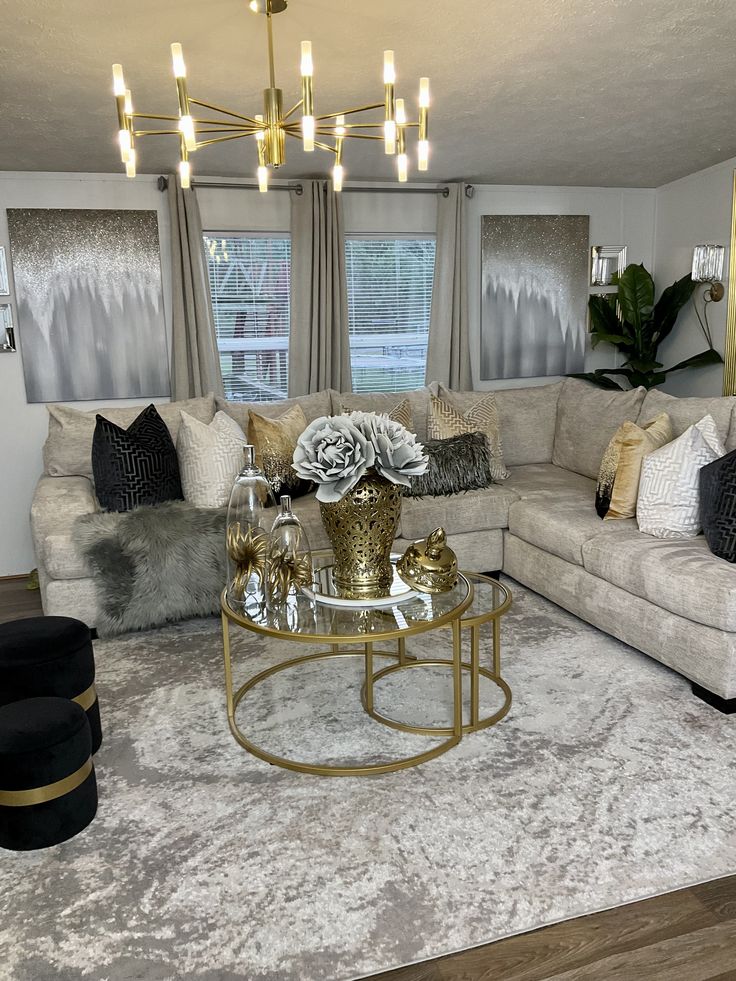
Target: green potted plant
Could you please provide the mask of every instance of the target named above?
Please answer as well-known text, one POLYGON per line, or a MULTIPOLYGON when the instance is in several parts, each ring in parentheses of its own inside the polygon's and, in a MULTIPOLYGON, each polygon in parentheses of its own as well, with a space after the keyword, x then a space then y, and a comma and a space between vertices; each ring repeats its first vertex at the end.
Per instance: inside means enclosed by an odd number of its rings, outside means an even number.
POLYGON ((651 274, 642 265, 630 264, 616 280, 619 293, 608 296, 591 296, 589 302, 593 348, 602 342, 610 343, 626 357, 621 367, 598 369, 592 372, 576 373, 571 376, 588 380, 607 389, 623 389, 621 385, 610 376, 622 377, 633 387, 643 386, 648 389, 663 383, 669 373, 687 368, 723 363, 721 355, 714 349, 707 317, 698 319, 708 345, 706 350, 666 369, 657 358, 659 345, 671 333, 681 310, 692 296, 698 284, 687 275, 664 290, 658 301, 654 303, 655 287, 651 274))

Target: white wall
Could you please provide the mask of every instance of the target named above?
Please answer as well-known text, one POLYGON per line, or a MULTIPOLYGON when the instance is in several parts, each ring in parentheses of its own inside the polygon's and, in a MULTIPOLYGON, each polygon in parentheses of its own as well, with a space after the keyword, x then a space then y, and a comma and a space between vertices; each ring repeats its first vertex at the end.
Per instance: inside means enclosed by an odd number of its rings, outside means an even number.
MULTIPOLYGON (((480 215, 485 214, 590 214, 591 244, 628 245, 630 260, 652 265, 654 249, 654 191, 642 190, 491 186, 477 186, 468 210, 468 251, 471 330, 477 351, 479 342, 480 260, 480 215)), ((46 435, 47 421, 45 406, 26 404, 20 353, 0 355, 0 458, 4 475, 0 485, 0 576, 26 572, 35 564, 31 545, 28 515, 33 489, 42 469, 41 448, 46 435)), ((0 173, 0 244, 8 245, 6 207, 142 208, 158 211, 167 326, 170 314, 170 265, 168 220, 165 197, 156 189, 155 177, 140 177, 132 182, 116 175, 32 174, 0 173)), ((346 232, 387 232, 432 233, 436 226, 437 197, 430 195, 364 194, 350 193, 344 199, 346 232)), ((234 190, 200 189, 199 197, 203 228, 214 231, 242 230, 283 231, 289 230, 289 194, 280 191, 266 195, 234 190)), ((590 367, 613 363, 613 352, 598 352, 589 359, 590 367)), ((534 380, 508 381, 506 386, 531 384, 534 380)), ((78 403, 79 408, 95 409, 100 403, 78 403)), ((22 345, 22 326, 16 332, 22 345)))
MULTIPOLYGON (((0 508, 0 577, 28 572, 35 564, 31 542, 28 515, 34 487, 42 470, 41 449, 47 433, 47 413, 44 404, 27 404, 23 377, 21 353, 1 353, 0 358, 0 508)), ((134 181, 115 175, 90 175, 25 173, 0 172, 0 245, 4 245, 10 261, 6 208, 114 208, 154 210, 158 213, 162 260, 164 302, 168 333, 170 313, 170 271, 169 226, 165 197, 156 189, 156 178, 138 178, 134 181)), ((13 284, 11 279, 11 295, 18 346, 22 348, 22 329, 17 322, 13 284)), ((92 409, 106 403, 84 402, 71 404, 83 409, 92 409)), ((125 405, 126 401, 116 401, 116 405, 125 405)))
MULTIPOLYGON (((693 247, 698 244, 718 244, 726 247, 724 285, 728 286, 728 276, 733 177, 736 162, 734 158, 659 188, 657 192, 655 234, 655 281, 659 291, 691 271, 693 247)), ((692 307, 689 303, 681 314, 673 332, 660 349, 660 359, 666 368, 706 349, 707 344, 692 307)), ((716 365, 705 368, 690 369, 672 374, 662 388, 676 395, 722 395, 723 367, 716 365)), ((710 304, 708 313, 715 349, 724 354, 728 296, 728 288, 722 302, 710 304)), ((702 287, 697 294, 701 312, 702 287)))

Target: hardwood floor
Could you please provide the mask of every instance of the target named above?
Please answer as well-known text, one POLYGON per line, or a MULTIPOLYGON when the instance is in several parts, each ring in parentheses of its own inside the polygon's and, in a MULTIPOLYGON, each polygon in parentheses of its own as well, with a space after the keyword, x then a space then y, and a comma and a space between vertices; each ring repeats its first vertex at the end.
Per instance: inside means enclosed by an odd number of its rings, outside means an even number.
MULTIPOLYGON (((582 917, 418 965, 395 969, 373 976, 375 981, 736 981, 736 875, 604 912, 582 917)), ((0 580, 0 622, 41 613, 40 592, 27 590, 25 580, 0 580)))

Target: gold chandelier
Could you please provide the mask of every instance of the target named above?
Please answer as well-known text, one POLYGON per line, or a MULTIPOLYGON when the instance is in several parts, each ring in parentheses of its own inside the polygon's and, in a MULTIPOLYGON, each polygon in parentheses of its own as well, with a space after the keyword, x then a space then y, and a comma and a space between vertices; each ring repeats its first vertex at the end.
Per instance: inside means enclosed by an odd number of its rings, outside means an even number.
POLYGON ((182 188, 191 187, 190 155, 204 147, 231 140, 255 138, 258 161, 257 174, 259 189, 264 192, 268 190, 269 169, 281 167, 286 161, 286 135, 301 140, 304 151, 311 152, 316 148, 334 153, 332 179, 335 191, 342 190, 344 176, 343 145, 346 138, 382 141, 386 155, 396 156, 399 182, 408 180, 407 130, 418 129, 417 170, 428 170, 429 147, 428 136, 429 79, 420 78, 417 122, 408 121, 405 100, 396 97, 394 51, 385 51, 383 67, 384 101, 315 116, 314 106, 312 49, 310 40, 301 42, 301 99, 284 114, 282 89, 276 87, 273 46, 272 16, 287 9, 287 0, 251 0, 249 6, 252 12, 266 15, 269 70, 269 87, 265 89, 263 113, 250 116, 191 97, 188 93, 186 70, 181 43, 171 44, 171 50, 178 100, 178 116, 134 112, 130 90, 126 86, 121 64, 112 65, 113 82, 118 118, 120 153, 128 177, 136 177, 136 140, 148 136, 178 136, 180 150, 179 175, 182 188), (379 110, 383 112, 383 122, 345 122, 345 117, 379 110), (159 129, 136 129, 137 120, 175 123, 175 127, 159 129), (193 115, 193 107, 208 110, 209 119, 193 115), (301 119, 293 118, 301 109, 301 119))

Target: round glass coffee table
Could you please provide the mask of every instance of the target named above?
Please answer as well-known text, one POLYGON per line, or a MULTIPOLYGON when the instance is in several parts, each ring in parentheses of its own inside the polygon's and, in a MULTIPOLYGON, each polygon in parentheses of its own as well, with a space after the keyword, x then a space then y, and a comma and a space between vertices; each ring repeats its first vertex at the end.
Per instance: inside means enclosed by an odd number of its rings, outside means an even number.
MULTIPOLYGON (((387 773, 419 765, 435 758, 459 744, 465 734, 501 721, 511 705, 511 691, 500 675, 499 618, 512 601, 505 585, 472 573, 460 575, 453 590, 438 595, 418 594, 400 603, 379 608, 361 609, 323 605, 302 595, 292 598, 284 609, 269 610, 261 593, 252 594, 240 610, 229 605, 225 590, 221 599, 225 680, 228 721, 233 736, 247 751, 270 764, 309 774, 353 776, 387 773), (354 698, 361 700, 366 713, 379 724, 406 732, 439 738, 443 741, 422 752, 381 762, 347 765, 303 761, 272 753, 249 738, 238 720, 238 707, 246 695, 271 677, 315 662, 343 658, 362 658, 363 686, 354 690, 354 698), (416 670, 426 667, 443 668, 451 674, 452 694, 452 724, 444 726, 417 725, 385 717, 374 706, 374 685, 388 674, 408 670, 416 670), (234 626, 271 639, 310 645, 329 644, 328 649, 283 660, 254 675, 236 689, 234 685, 230 632, 234 626), (411 637, 447 627, 452 639, 449 657, 428 659, 411 657, 406 650, 406 640, 411 637), (486 718, 479 718, 478 694, 481 675, 500 688, 504 699, 502 707, 486 718), (488 621, 493 623, 493 655, 490 668, 480 666, 480 626, 488 621), (463 674, 470 675, 470 704, 468 721, 463 718, 463 674), (462 660, 463 629, 470 630, 470 661, 462 660), (390 658, 393 663, 376 671, 373 664, 376 657, 390 658)), ((329 552, 315 553, 315 568, 324 571, 332 564, 329 552)))

